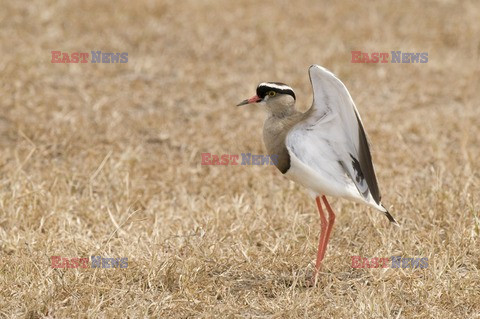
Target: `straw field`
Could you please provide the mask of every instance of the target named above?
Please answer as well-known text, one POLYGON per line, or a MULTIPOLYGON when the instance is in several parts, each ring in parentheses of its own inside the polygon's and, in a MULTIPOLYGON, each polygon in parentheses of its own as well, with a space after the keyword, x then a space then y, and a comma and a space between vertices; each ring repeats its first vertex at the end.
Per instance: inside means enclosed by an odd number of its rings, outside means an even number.
POLYGON ((11 318, 390 318, 480 318, 480 5, 475 1, 295 1, 77 1, 0 1, 0 317, 11 318), (301 187, 287 180, 273 165, 202 165, 202 154, 267 154, 262 141, 263 110, 257 105, 234 107, 239 102, 254 95, 257 83, 265 81, 283 82, 295 88, 298 109, 304 111, 311 105, 312 95, 307 70, 312 63, 331 69, 346 85, 358 107, 370 140, 383 202, 402 227, 393 227, 380 212, 340 199, 331 199, 337 218, 316 287, 305 284, 313 271, 320 225, 315 203, 301 187), (351 63, 352 51, 428 53, 428 63, 385 63, 351 63), (352 256, 387 258, 428 258, 427 268, 352 268, 352 256), (92 52, 127 53, 127 63, 92 63, 92 52), (128 267, 92 268, 91 256, 128 259, 128 267), (52 50, 67 53, 70 61, 74 53, 90 53, 86 63, 52 63, 52 50), (67 258, 73 268, 52 268, 52 255, 67 258), (76 267, 71 258, 90 258, 88 268, 76 267))

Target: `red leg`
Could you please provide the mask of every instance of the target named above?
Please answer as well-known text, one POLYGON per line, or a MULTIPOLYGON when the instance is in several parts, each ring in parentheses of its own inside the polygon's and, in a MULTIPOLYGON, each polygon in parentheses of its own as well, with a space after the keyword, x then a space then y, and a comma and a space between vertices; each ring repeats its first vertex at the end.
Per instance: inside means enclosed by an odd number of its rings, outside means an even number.
POLYGON ((326 252, 328 243, 329 241, 331 231, 333 227, 333 225, 335 221, 335 215, 332 209, 325 196, 322 196, 323 201, 329 214, 328 225, 326 232, 322 250, 323 254, 321 257, 322 260, 326 252))
POLYGON ((315 268, 317 273, 319 269, 324 256, 324 250, 326 246, 325 237, 328 223, 327 222, 324 211, 323 211, 320 199, 317 195, 316 200, 316 201, 320 217, 321 225, 321 231, 320 235, 318 248, 317 257, 315 268))

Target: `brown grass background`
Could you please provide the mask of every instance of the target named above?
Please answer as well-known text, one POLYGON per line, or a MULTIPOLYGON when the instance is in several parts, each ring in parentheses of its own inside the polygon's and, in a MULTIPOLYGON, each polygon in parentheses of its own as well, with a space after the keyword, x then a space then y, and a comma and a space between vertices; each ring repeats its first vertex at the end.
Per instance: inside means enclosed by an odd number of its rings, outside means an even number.
POLYGON ((295 1, 113 1, 0 1, 0 316, 36 318, 97 317, 234 318, 480 318, 480 198, 479 194, 480 122, 480 5, 475 1, 295 1), (264 113, 256 107, 235 108, 236 103, 251 96, 260 81, 283 81, 295 89, 300 110, 309 108, 312 96, 306 69, 315 62, 335 72, 348 87, 358 107, 370 138, 384 202, 402 226, 398 229, 391 226, 383 215, 366 207, 341 200, 331 200, 338 215, 317 287, 304 286, 314 263, 320 221, 314 204, 302 189, 268 166, 201 166, 201 152, 265 154, 261 135, 264 113), (128 269, 51 269, 50 258, 54 254, 66 257, 129 257, 128 269), (427 64, 350 64, 352 50, 371 52, 429 52, 427 64), (51 50, 67 52, 128 52, 128 64, 51 64, 51 50), (429 257, 428 269, 351 269, 353 255, 368 257, 429 257))

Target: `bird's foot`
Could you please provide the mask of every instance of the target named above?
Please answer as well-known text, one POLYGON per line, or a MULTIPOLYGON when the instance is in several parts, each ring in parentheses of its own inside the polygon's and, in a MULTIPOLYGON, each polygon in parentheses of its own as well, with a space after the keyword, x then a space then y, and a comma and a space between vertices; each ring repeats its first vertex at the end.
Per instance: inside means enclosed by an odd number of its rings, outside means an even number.
POLYGON ((311 274, 307 274, 306 277, 306 287, 316 287, 318 284, 320 277, 320 271, 319 273, 320 268, 314 268, 311 274))

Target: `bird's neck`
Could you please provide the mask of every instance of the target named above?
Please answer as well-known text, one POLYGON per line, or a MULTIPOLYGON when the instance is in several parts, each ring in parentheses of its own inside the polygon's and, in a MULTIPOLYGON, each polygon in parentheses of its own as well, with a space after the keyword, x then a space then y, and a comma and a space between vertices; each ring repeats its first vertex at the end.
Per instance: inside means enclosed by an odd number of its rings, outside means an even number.
POLYGON ((278 159, 277 167, 283 174, 288 170, 290 163, 288 152, 286 148, 286 137, 291 128, 301 120, 303 116, 303 113, 296 111, 287 116, 279 117, 272 114, 265 120, 263 131, 263 137, 265 146, 269 155, 272 156, 276 156, 278 159))

